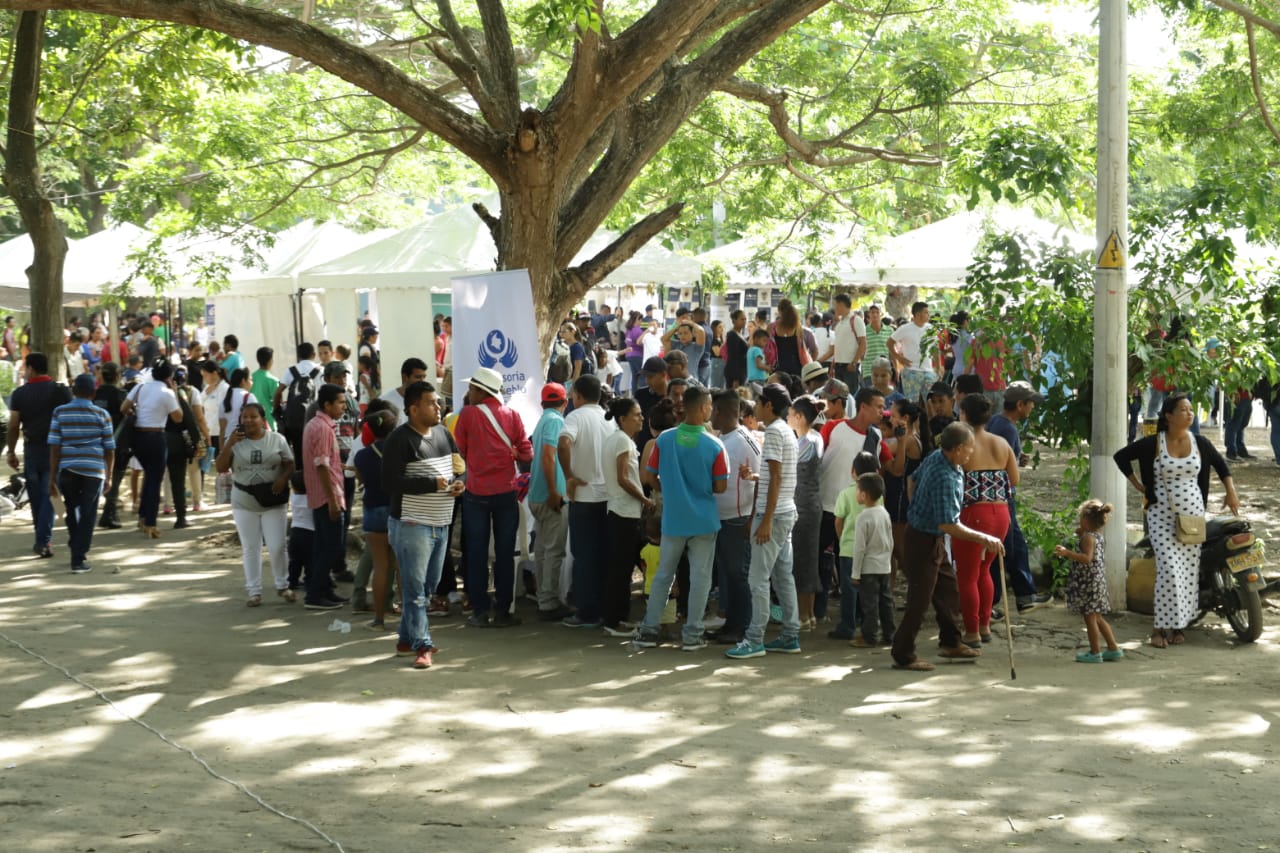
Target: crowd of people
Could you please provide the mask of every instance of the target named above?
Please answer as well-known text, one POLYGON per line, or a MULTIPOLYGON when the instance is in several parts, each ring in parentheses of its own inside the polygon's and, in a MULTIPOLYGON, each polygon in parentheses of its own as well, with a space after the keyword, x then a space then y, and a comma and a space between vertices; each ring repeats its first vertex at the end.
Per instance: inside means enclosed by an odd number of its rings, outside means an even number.
MULTIPOLYGON (((916 645, 924 617, 934 609, 942 658, 968 660, 981 656, 999 605, 1027 611, 1040 603, 1017 513, 1019 472, 1026 463, 1019 426, 1044 399, 1028 382, 1007 380, 1003 349, 965 335, 963 313, 937 335, 923 301, 893 327, 876 303, 858 309, 841 293, 829 313, 803 320, 791 302, 709 324, 703 308, 680 309, 668 326, 647 312, 581 312, 565 319, 550 350, 540 418, 531 432, 503 398, 501 375, 482 367, 466 380, 466 398, 451 402, 451 318, 435 317, 432 351, 399 364, 399 385, 384 384, 373 322, 361 321, 353 370, 351 348, 326 341, 298 344, 295 363, 280 371, 270 348, 258 348, 251 371, 231 333, 217 341, 200 324, 189 341, 170 341, 162 315, 130 317, 115 354, 98 328, 69 330, 64 358, 70 388, 52 380, 48 355, 27 353, 24 383, 13 391, 7 448, 14 469, 19 434, 39 556, 53 557, 53 498, 64 502, 72 572, 88 572, 93 529, 122 527, 121 484, 132 468, 133 511, 146 538, 160 538, 159 518, 172 512, 178 529, 207 504, 210 474, 215 502, 229 503, 242 548, 247 606, 262 606, 264 546, 277 598, 310 609, 370 612, 369 630, 387 632, 398 613, 397 653, 428 669, 436 652, 429 624, 461 607, 468 627, 518 626, 518 590, 537 602, 537 619, 631 640, 640 649, 671 642, 688 652, 723 643, 731 660, 797 652, 822 622, 828 639, 861 648, 887 646, 896 669, 932 670, 916 645), (354 573, 346 563, 348 532, 357 514, 366 546, 354 573), (643 572, 643 611, 634 611, 633 578, 643 572), (1014 600, 1001 603, 1001 568, 1007 571, 1014 600), (514 555, 527 551, 533 556, 522 577, 514 555)), ((1231 509, 1238 507, 1228 468, 1209 442, 1186 438, 1186 397, 1172 395, 1157 434, 1117 453, 1117 461, 1148 499, 1160 573, 1154 645, 1178 644, 1188 620, 1188 554, 1164 540, 1164 514, 1205 507, 1208 465, 1222 476, 1231 509)), ((1102 534, 1106 506, 1082 506, 1079 550, 1060 549, 1075 564, 1068 602, 1084 616, 1091 646, 1082 662, 1120 659, 1107 623, 1102 534)))

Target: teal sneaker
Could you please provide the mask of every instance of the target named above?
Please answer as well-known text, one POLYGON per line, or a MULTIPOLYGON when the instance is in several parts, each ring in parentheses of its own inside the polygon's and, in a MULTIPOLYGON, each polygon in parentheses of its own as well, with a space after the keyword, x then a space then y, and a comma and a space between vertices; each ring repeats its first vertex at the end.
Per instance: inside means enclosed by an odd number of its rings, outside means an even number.
POLYGON ((781 624, 783 616, 781 605, 770 605, 770 609, 769 624, 781 624))
POLYGON ((765 645, 752 643, 744 639, 743 641, 725 651, 726 657, 733 659, 743 659, 763 657, 767 655, 765 645))
POLYGON ((801 648, 798 637, 793 636, 791 637, 781 636, 763 645, 763 649, 768 653, 776 653, 797 654, 801 652, 801 648))
POLYGON ((1123 660, 1125 656, 1123 650, 1119 649, 1107 650, 1102 651, 1101 656, 1102 660, 1108 662, 1123 660))
POLYGON ((1076 654, 1076 661, 1082 663, 1102 663, 1104 659, 1102 654, 1093 652, 1083 651, 1076 654))

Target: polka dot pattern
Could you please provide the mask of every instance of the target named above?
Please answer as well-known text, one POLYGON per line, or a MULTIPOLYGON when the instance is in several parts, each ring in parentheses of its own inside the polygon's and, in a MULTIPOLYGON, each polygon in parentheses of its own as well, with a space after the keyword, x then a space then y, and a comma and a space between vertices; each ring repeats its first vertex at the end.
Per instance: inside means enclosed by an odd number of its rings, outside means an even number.
POLYGON ((1179 459, 1168 455, 1165 433, 1160 433, 1158 441, 1155 503, 1147 511, 1147 532, 1156 557, 1156 578, 1154 590, 1154 627, 1162 629, 1184 629, 1198 612, 1198 580, 1201 546, 1197 544, 1184 545, 1177 541, 1175 535, 1175 513, 1204 516, 1205 504, 1197 482, 1201 463, 1198 449, 1193 439, 1189 457, 1179 459))

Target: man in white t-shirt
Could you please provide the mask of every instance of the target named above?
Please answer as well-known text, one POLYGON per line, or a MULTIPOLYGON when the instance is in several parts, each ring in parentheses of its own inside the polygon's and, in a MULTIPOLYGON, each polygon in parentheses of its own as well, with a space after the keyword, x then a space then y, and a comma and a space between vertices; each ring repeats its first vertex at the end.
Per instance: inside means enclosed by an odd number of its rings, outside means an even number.
MULTIPOLYGON (((835 559, 826 549, 838 544, 835 528, 835 504, 840 492, 854 483, 853 462, 859 453, 874 448, 881 466, 892 462, 892 454, 881 438, 877 427, 884 409, 884 396, 875 388, 862 388, 855 394, 853 418, 829 420, 822 429, 824 449, 820 467, 819 493, 823 512, 819 538, 820 570, 826 578, 834 573, 835 559)), ((827 635, 835 639, 852 640, 854 635, 853 626, 841 624, 827 635)), ((849 588, 848 611, 852 613, 852 584, 841 575, 842 596, 845 586, 849 588)), ((845 608, 842 601, 842 615, 845 608)))
POLYGON ((910 322, 904 324, 894 331, 888 342, 891 355, 901 371, 901 391, 910 401, 919 402, 927 388, 937 381, 937 370, 941 367, 937 363, 937 351, 933 351, 932 362, 927 360, 925 354, 927 337, 930 331, 930 311, 926 302, 917 302, 912 305, 912 316, 910 322))
POLYGON ((832 349, 826 360, 830 360, 834 366, 834 377, 854 388, 860 387, 860 366, 866 352, 867 344, 865 324, 860 314, 852 312, 852 302, 849 294, 842 293, 835 296, 832 304, 835 319, 831 326, 834 339, 832 349))
POLYGON ((292 426, 285 423, 285 411, 289 398, 296 393, 300 396, 303 407, 300 413, 305 415, 306 408, 314 401, 316 392, 323 381, 321 374, 321 365, 315 361, 316 347, 307 341, 296 346, 297 362, 281 374, 280 383, 271 402, 271 410, 280 429, 296 453, 300 447, 302 429, 305 425, 305 420, 292 426))
POLYGON ((569 543, 573 559, 572 582, 577 613, 563 620, 562 624, 576 628, 600 628, 602 615, 603 579, 609 560, 606 532, 608 524, 608 488, 603 466, 603 451, 607 435, 617 427, 605 420, 605 413, 599 404, 602 388, 597 376, 589 374, 577 378, 572 387, 573 409, 566 418, 558 440, 557 453, 564 475, 569 501, 569 543))
POLYGON ((713 397, 712 427, 717 433, 728 457, 730 476, 727 491, 715 495, 720 523, 715 545, 721 606, 725 614, 725 623, 714 636, 715 641, 735 645, 742 640, 752 615, 750 589, 748 581, 751 550, 748 533, 753 511, 755 487, 754 480, 739 476, 745 471, 755 476, 759 472, 761 451, 752 434, 740 421, 742 399, 734 391, 721 391, 713 397))

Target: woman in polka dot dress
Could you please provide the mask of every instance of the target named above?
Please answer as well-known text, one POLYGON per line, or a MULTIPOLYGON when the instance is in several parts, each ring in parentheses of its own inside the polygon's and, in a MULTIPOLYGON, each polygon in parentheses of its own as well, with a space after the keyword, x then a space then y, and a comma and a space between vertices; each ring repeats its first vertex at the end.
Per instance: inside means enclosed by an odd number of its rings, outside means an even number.
POLYGON ((1218 473, 1226 492, 1224 505, 1238 515, 1239 505, 1229 467, 1221 455, 1206 438, 1190 433, 1194 412, 1186 394, 1169 395, 1162 408, 1157 434, 1132 443, 1115 454, 1115 461, 1127 478, 1144 497, 1148 536, 1156 556, 1156 577, 1154 595, 1155 614, 1151 644, 1160 648, 1185 642, 1183 631, 1198 612, 1198 585, 1200 544, 1180 544, 1175 537, 1176 514, 1204 515, 1208 501, 1209 467, 1218 473), (1135 476, 1132 463, 1137 459, 1142 477, 1135 476))

